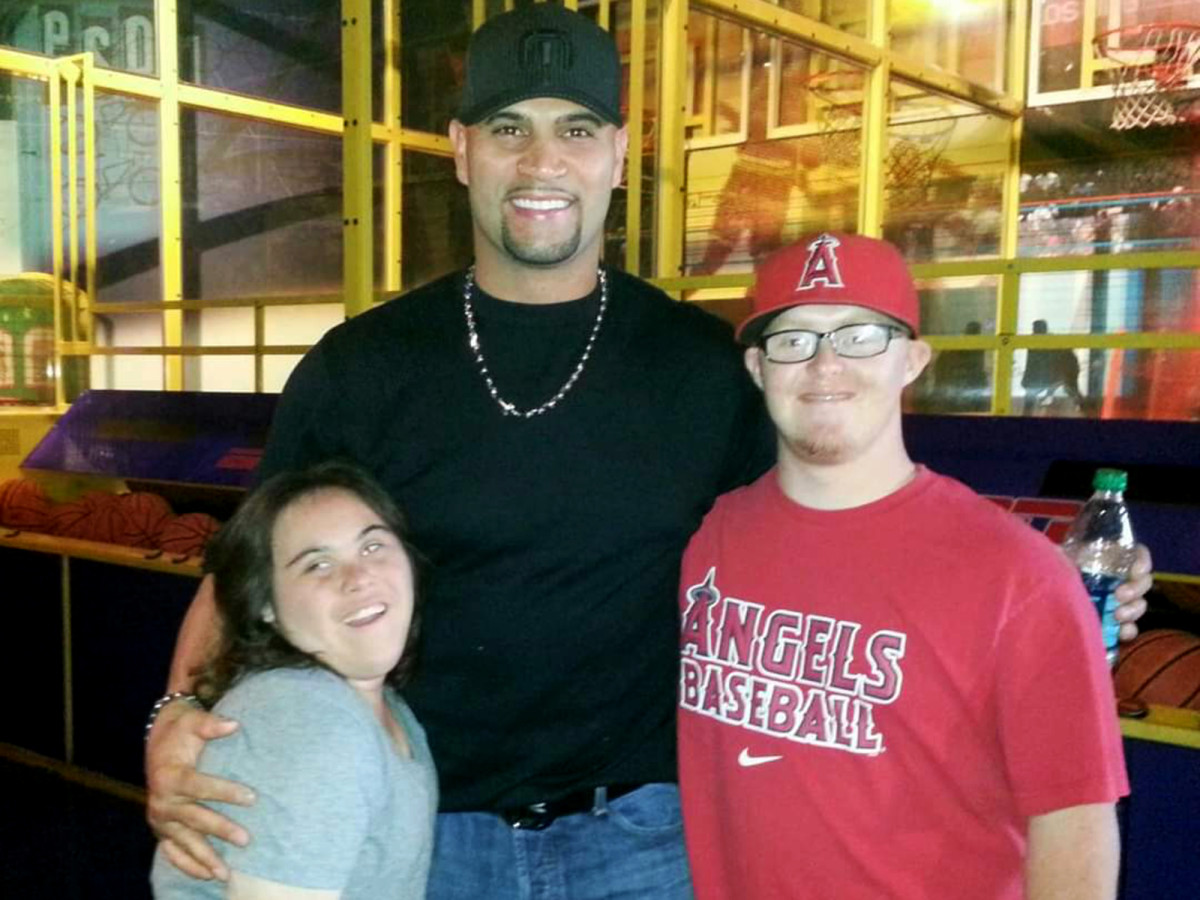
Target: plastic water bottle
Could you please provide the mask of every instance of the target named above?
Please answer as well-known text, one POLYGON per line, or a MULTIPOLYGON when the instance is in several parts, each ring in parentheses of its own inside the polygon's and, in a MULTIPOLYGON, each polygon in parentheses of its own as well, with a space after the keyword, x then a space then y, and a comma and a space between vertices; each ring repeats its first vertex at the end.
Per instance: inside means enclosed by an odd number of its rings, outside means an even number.
POLYGON ((1119 626, 1114 615, 1117 604, 1113 591, 1127 578, 1135 556, 1135 539, 1123 493, 1127 484, 1127 472, 1115 469, 1099 469, 1093 479, 1094 493, 1074 520, 1063 543, 1063 548, 1079 569, 1085 586, 1100 617, 1107 658, 1110 666, 1116 662, 1119 626))

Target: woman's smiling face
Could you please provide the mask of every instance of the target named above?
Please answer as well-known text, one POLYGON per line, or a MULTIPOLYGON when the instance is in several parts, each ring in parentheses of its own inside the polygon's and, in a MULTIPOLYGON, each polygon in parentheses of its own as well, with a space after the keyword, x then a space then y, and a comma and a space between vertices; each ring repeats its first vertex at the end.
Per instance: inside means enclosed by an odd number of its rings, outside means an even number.
POLYGON ((395 667, 405 647, 414 607, 414 581, 411 563, 399 538, 386 527, 382 518, 352 492, 332 487, 303 496, 286 507, 277 517, 272 534, 272 552, 275 626, 297 649, 310 653, 358 687, 373 688, 395 667))

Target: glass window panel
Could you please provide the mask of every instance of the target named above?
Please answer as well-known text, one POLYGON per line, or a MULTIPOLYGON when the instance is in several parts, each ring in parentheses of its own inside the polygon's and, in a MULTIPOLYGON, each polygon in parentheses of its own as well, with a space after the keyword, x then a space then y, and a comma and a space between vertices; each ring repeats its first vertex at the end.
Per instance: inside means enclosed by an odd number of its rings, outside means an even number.
POLYGON ((471 30, 471 4, 463 2, 416 3, 403 1, 400 5, 401 27, 401 117, 405 128, 441 134, 445 134, 450 120, 458 110, 464 76, 465 53, 471 30))
POLYGON ((341 110, 341 44, 340 5, 322 0, 181 0, 179 7, 179 53, 181 78, 204 86, 332 112, 341 110))
POLYGON ((402 276, 403 288, 407 290, 468 264, 472 257, 472 224, 466 189, 457 182, 453 159, 417 152, 406 152, 403 156, 403 181, 402 276))
MULTIPOLYGON (((92 387, 100 389, 164 390, 164 357, 153 355, 106 356, 91 356, 89 373, 92 387)), ((136 313, 106 314, 98 312, 95 317, 93 331, 95 345, 99 347, 128 348, 161 347, 163 343, 162 316, 157 313, 136 313)))
POLYGON ((386 201, 385 179, 387 178, 386 165, 386 147, 374 143, 372 150, 373 202, 372 219, 372 282, 376 290, 382 290, 388 281, 386 269, 388 248, 387 241, 386 201))
POLYGON ((1023 386, 1029 366, 1028 352, 1016 354, 1012 386, 1013 410, 1025 415, 1044 416, 1200 421, 1200 350, 1125 350, 1078 349, 1070 351, 1080 368, 1074 391, 1050 377, 1060 369, 1037 363, 1038 370, 1047 369, 1052 374, 1023 386))
POLYGON ((184 312, 184 323, 183 340, 184 346, 206 347, 243 346, 254 344, 254 310, 250 308, 217 308, 184 312))
POLYGON ((96 97, 97 273, 97 301, 134 302, 161 300, 159 162, 159 140, 157 108, 154 103, 122 96, 98 93, 96 97))
POLYGON ((998 256, 1001 226, 1002 177, 1006 167, 1012 122, 958 102, 953 101, 900 81, 892 81, 885 160, 884 236, 898 246, 910 262, 998 256))
POLYGON ((904 397, 904 411, 936 414, 985 413, 990 411, 995 369, 995 352, 982 350, 959 350, 943 349, 935 352, 931 361, 917 381, 906 390, 904 397))
POLYGON ((754 51, 752 45, 766 45, 765 37, 753 41, 748 30, 733 23, 709 16, 698 16, 707 24, 709 32, 703 57, 706 67, 701 74, 706 80, 711 79, 713 102, 709 130, 710 134, 739 134, 750 127, 749 120, 757 111, 749 90, 752 75, 759 74, 758 80, 765 84, 761 66, 755 66, 754 51))
POLYGON ((921 320, 922 335, 994 335, 996 331, 996 313, 1000 280, 994 276, 958 277, 918 282, 921 320))
POLYGON ((145 390, 165 390, 164 358, 159 356, 91 356, 89 375, 92 387, 98 389, 145 390))
POLYGON ((289 376, 302 357, 298 355, 272 355, 263 356, 263 391, 267 393, 281 393, 289 376))
POLYGON ((386 124, 385 119, 388 111, 384 110, 384 82, 386 58, 385 46, 388 30, 388 23, 383 20, 383 0, 372 0, 371 5, 371 85, 372 117, 374 121, 386 124))
POLYGON ((934 3, 923 0, 890 0, 888 7, 892 51, 907 58, 951 73, 996 91, 1003 91, 1006 86, 1005 68, 1008 34, 1008 0, 971 0, 967 2, 934 3))
POLYGON ((85 2, 71 3, 65 2, 43 3, 11 2, 0 4, 0 44, 53 57, 91 51, 99 66, 146 75, 157 74, 154 5, 153 0, 122 0, 122 3, 85 2))
POLYGON ((1020 278, 1019 333, 1082 334, 1112 334, 1124 332, 1200 332, 1200 282, 1195 269, 1150 269, 1138 270, 1080 271, 1026 274, 1020 278))
POLYGON ((50 139, 47 90, 45 84, 0 72, 0 406, 53 404, 54 400, 53 333, 54 324, 50 208, 51 177, 49 145, 50 139))
POLYGON ((780 6, 788 10, 832 26, 840 30, 860 36, 865 36, 868 4, 867 0, 773 0, 780 6))
POLYGON ((1195 139, 1195 128, 1184 125, 1116 131, 1110 128, 1110 104, 1093 102, 1034 109, 1027 115, 1023 134, 1019 250, 1023 256, 1072 255, 1200 249, 1200 148, 1195 139))
POLYGON ((255 361, 253 355, 220 355, 215 356, 185 357, 184 362, 183 390, 210 392, 255 392, 255 361))
POLYGON ((49 114, 47 88, 43 83, 0 72, 0 226, 0 276, 34 272, 52 273, 51 171, 49 114))
POLYGON ((97 311, 94 341, 97 346, 102 347, 142 348, 163 346, 163 321, 161 313, 105 313, 97 311))
MULTIPOLYGON (((830 60, 834 68, 822 72, 815 67, 813 51, 804 46, 776 39, 773 43, 772 67, 779 65, 779 103, 776 117, 778 126, 820 125, 823 136, 833 131, 839 123, 839 112, 843 113, 842 118, 852 117, 856 122, 860 116, 864 79, 861 71, 830 60)), ((853 138, 857 149, 857 133, 853 138)))
POLYGON ((331 328, 344 321, 344 306, 339 303, 293 306, 269 306, 264 309, 264 335, 266 345, 313 345, 331 328))
MULTIPOLYGON (((744 125, 745 142, 716 145, 699 122, 687 155, 687 206, 685 232, 685 264, 688 274, 697 275, 749 271, 754 260, 803 233, 820 229, 855 230, 858 212, 862 74, 822 54, 759 35, 752 42, 754 57, 772 65, 753 66, 744 125), (816 84, 835 80, 837 90, 819 91, 816 84), (773 88, 770 74, 779 66, 778 83, 773 88)), ((697 79, 704 78, 703 54, 698 55, 697 79)), ((701 25, 712 17, 694 14, 692 20, 701 25)))
MULTIPOLYGON (((647 5, 644 37, 646 65, 643 73, 644 87, 643 94, 642 139, 640 148, 642 169, 641 184, 640 274, 647 277, 653 272, 655 246, 653 236, 657 195, 656 177, 658 124, 657 105, 658 87, 655 61, 658 57, 657 42, 659 33, 657 4, 652 0, 647 5)), ((627 240, 626 221, 628 205, 628 192, 624 181, 613 193, 606 222, 604 257, 606 264, 624 269, 627 240)), ((629 116, 628 88, 630 81, 630 57, 632 45, 631 4, 627 2, 613 2, 610 7, 610 23, 623 63, 622 114, 628 122, 629 116)), ((583 10, 587 14, 598 11, 598 6, 583 10)), ((637 147, 629 146, 629 155, 639 152, 637 147)))
MULTIPOLYGON (((185 311, 183 323, 183 345, 190 347, 221 347, 254 345, 254 310, 250 308, 221 308, 185 311)), ((199 391, 254 391, 254 374, 253 355, 240 356, 215 355, 211 356, 184 356, 182 360, 184 389, 199 391)))
POLYGON ((185 111, 183 117, 183 206, 184 296, 189 299, 212 299, 295 293, 340 293, 342 285, 342 155, 340 138, 205 112, 185 111))
POLYGON ((750 120, 757 113, 763 113, 756 129, 761 133, 765 128, 766 69, 770 61, 770 40, 763 35, 755 35, 740 25, 693 10, 690 14, 688 28, 689 135, 693 137, 730 136, 744 135, 756 127, 750 120), (755 89, 753 81, 760 78, 763 83, 755 89))

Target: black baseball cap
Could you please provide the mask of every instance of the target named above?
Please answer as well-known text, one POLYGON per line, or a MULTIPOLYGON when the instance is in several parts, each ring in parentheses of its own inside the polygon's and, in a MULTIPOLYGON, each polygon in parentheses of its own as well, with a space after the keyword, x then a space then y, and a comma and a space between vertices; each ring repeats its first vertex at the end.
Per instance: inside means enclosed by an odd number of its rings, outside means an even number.
POLYGON ((547 2, 522 7, 487 20, 474 34, 467 52, 466 79, 457 119, 465 125, 473 125, 509 105, 526 99, 549 97, 565 99, 587 107, 608 122, 621 126, 620 99, 621 72, 619 54, 611 36, 585 16, 556 4, 547 2))

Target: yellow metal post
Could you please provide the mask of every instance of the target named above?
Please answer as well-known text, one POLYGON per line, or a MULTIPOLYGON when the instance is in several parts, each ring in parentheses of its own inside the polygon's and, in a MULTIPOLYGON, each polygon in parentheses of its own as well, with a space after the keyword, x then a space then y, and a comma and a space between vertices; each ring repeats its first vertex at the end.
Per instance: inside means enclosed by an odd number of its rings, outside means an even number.
POLYGON ((54 362, 55 394, 56 404, 60 406, 65 402, 63 362, 63 343, 65 339, 62 317, 63 279, 63 242, 62 153, 62 79, 60 71, 56 68, 48 82, 49 101, 51 174, 51 219, 53 290, 53 318, 55 339, 54 362))
MULTIPOLYGON (((1096 74, 1104 67, 1103 61, 1097 58, 1094 49, 1094 40, 1097 35, 1096 22, 1098 17, 1097 0, 1083 0, 1079 13, 1079 18, 1081 31, 1080 40, 1083 50, 1080 62, 1080 88, 1094 87, 1096 74)), ((1121 19, 1121 5, 1113 3, 1109 8, 1108 28, 1116 28, 1125 24, 1121 19)))
MULTIPOLYGON (((992 415, 1007 415, 1012 413, 1012 379, 1014 367, 1014 348, 1011 337, 1016 332, 1019 308, 1020 272, 1010 264, 1001 275, 997 314, 997 329, 1001 337, 995 359, 993 393, 991 407, 992 415)), ((1017 116, 1010 123, 1006 168, 1002 177, 1000 255, 1003 260, 1015 260, 1018 254, 1020 187, 1020 150, 1023 131, 1023 116, 1017 116)), ((1018 3, 1013 6, 1012 28, 1008 36, 1009 53, 1006 62, 1006 77, 1010 93, 1025 103, 1027 90, 1027 72, 1025 64, 1028 46, 1028 9, 1026 4, 1018 3)))
POLYGON ((370 126, 372 119, 371 96, 371 0, 341 0, 342 53, 343 157, 344 182, 343 187, 343 282, 344 304, 348 318, 370 308, 373 293, 373 274, 372 143, 370 126))
POLYGON ((265 359, 263 350, 266 345, 265 326, 265 317, 266 307, 260 304, 256 304, 253 309, 254 317, 254 342, 255 346, 254 361, 255 393, 264 393, 265 381, 264 365, 265 359))
POLYGON ((93 54, 87 53, 82 56, 82 81, 84 120, 85 263, 88 274, 85 293, 76 292, 76 314, 79 318, 82 338, 90 347, 93 337, 90 305, 96 301, 98 256, 97 219, 97 170, 95 112, 95 91, 93 76, 95 70, 93 54))
POLYGON ((401 51, 402 39, 399 0, 383 0, 381 27, 385 36, 383 118, 385 123, 390 123, 385 151, 384 188, 385 242, 384 289, 388 292, 399 291, 402 285, 403 198, 402 91, 401 51))
MULTIPOLYGON (((156 40, 162 93, 159 103, 160 235, 162 299, 170 302, 183 300, 181 154, 178 49, 178 20, 176 0, 155 0, 156 40)), ((163 327, 162 342, 164 350, 181 347, 183 342, 183 315, 181 310, 165 309, 162 314, 163 327)), ((164 352, 164 386, 168 391, 183 390, 183 358, 164 352)))
POLYGON ((629 147, 626 178, 626 223, 625 270, 636 275, 640 270, 642 185, 643 163, 642 149, 643 145, 646 21, 646 0, 631 0, 628 121, 629 147))
POLYGON ((870 0, 868 8, 868 40, 885 51, 880 60, 867 71, 863 105, 860 165, 862 176, 859 193, 858 228, 860 234, 877 237, 882 234, 883 218, 883 198, 885 186, 884 160, 887 148, 888 106, 891 71, 890 55, 887 51, 890 43, 888 25, 888 0, 870 0))
POLYGON ((682 273, 684 213, 686 184, 684 130, 687 108, 684 79, 687 68, 687 27, 688 5, 686 0, 662 0, 661 15, 657 188, 654 274, 661 278, 676 277, 682 273))
POLYGON ((80 71, 75 60, 65 60, 60 64, 67 91, 67 114, 66 119, 67 141, 67 158, 68 280, 71 290, 71 295, 68 301, 69 314, 64 325, 64 338, 74 342, 78 340, 77 317, 75 310, 79 288, 79 245, 78 148, 78 114, 77 93, 80 71))

